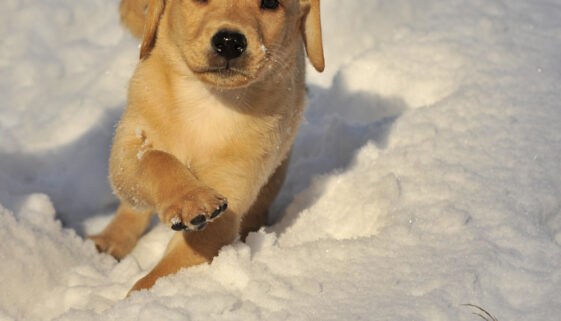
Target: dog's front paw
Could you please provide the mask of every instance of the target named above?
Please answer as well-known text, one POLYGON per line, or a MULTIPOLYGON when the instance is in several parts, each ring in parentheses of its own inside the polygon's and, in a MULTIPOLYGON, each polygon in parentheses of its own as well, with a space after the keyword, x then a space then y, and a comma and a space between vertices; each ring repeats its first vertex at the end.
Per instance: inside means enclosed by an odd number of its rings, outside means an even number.
POLYGON ((218 218, 227 208, 227 199, 212 189, 207 187, 200 187, 189 192, 183 195, 168 205, 160 211, 160 219, 165 223, 170 225, 173 230, 179 231, 183 230, 190 231, 198 231, 202 230, 211 222, 218 218))
POLYGON ((120 260, 132 251, 136 243, 136 238, 132 237, 132 236, 125 232, 121 233, 113 233, 103 232, 96 235, 91 235, 86 238, 93 241, 97 249, 101 253, 106 253, 112 256, 118 260, 120 260))

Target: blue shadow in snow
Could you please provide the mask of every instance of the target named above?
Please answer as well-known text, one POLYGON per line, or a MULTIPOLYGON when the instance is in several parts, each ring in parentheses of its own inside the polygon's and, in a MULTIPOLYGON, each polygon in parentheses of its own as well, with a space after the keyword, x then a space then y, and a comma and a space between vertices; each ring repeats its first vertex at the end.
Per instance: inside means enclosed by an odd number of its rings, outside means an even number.
MULTIPOLYGON (((305 120, 295 141, 290 165, 285 183, 270 212, 269 223, 273 224, 283 219, 282 231, 297 217, 289 217, 283 218, 286 209, 296 195, 309 188, 312 178, 318 175, 330 173, 336 170, 343 171, 350 166, 357 152, 370 141, 380 149, 384 149, 387 145, 388 138, 394 123, 408 107, 404 100, 398 97, 385 97, 367 92, 349 92, 345 87, 340 77, 336 77, 331 88, 327 89, 313 86, 309 88, 309 107, 305 115, 305 120)), ((306 202, 299 202, 299 209, 303 210, 313 205, 315 200, 311 199, 306 202)), ((321 195, 323 186, 314 186, 314 191, 310 195, 321 195)))

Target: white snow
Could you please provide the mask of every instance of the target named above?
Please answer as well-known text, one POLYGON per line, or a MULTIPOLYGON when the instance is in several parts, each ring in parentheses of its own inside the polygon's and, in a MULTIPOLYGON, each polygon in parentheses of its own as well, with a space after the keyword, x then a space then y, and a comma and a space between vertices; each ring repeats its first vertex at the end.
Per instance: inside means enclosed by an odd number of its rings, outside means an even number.
POLYGON ((391 1, 387 0, 321 1, 327 66, 324 75, 309 71, 309 108, 296 143, 287 182, 273 209, 272 226, 224 248, 212 264, 193 267, 159 280, 153 289, 122 299, 136 280, 158 261, 173 231, 156 223, 128 257, 119 262, 100 253, 83 236, 103 229, 117 204, 107 181, 107 162, 114 126, 125 106, 127 84, 137 59, 138 43, 119 26, 116 0, 3 0, 0 4, 0 222, 0 320, 479 320, 479 310, 462 304, 477 304, 501 320, 557 320, 561 314, 561 49, 561 2, 550 0, 391 1))

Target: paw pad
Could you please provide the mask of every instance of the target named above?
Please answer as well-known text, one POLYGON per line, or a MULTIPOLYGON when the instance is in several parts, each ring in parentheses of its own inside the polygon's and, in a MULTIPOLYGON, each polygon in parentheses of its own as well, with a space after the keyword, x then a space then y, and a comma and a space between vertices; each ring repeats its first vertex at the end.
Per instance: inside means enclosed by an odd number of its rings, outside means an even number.
POLYGON ((186 229, 186 226, 181 222, 173 224, 172 225, 172 229, 176 231, 180 231, 186 229))
POLYGON ((205 222, 206 222, 206 218, 203 214, 199 215, 190 221, 190 224, 193 225, 200 225, 205 222))
POLYGON ((225 211, 226 211, 228 205, 226 204, 228 203, 224 203, 224 204, 214 211, 210 217, 212 219, 213 219, 217 217, 225 211))
POLYGON ((185 224, 180 216, 176 216, 171 219, 171 228, 176 231, 183 231, 181 230, 190 231, 200 231, 206 228, 207 224, 218 218, 221 214, 225 212, 228 207, 227 203, 224 203, 217 208, 211 215, 205 214, 200 214, 195 217, 185 224))

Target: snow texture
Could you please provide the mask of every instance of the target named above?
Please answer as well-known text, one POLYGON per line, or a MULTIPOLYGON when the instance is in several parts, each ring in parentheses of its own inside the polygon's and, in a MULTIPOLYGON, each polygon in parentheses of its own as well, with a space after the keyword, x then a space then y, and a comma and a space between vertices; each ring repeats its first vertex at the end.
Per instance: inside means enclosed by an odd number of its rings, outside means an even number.
POLYGON ((479 310, 462 304, 477 304, 501 320, 558 320, 561 315, 561 76, 561 2, 550 0, 452 0, 447 2, 432 0, 321 0, 327 67, 324 75, 309 71, 309 108, 296 143, 287 182, 272 210, 271 226, 225 248, 211 264, 181 270, 178 274, 160 279, 151 291, 138 292, 123 300, 129 288, 158 261, 173 231, 156 223, 128 257, 119 262, 97 251, 84 235, 102 230, 117 204, 107 182, 107 162, 114 126, 126 104, 126 86, 136 63, 138 43, 119 26, 116 0, 1 0, 0 5, 0 291, 0 320, 478 320, 479 310))

